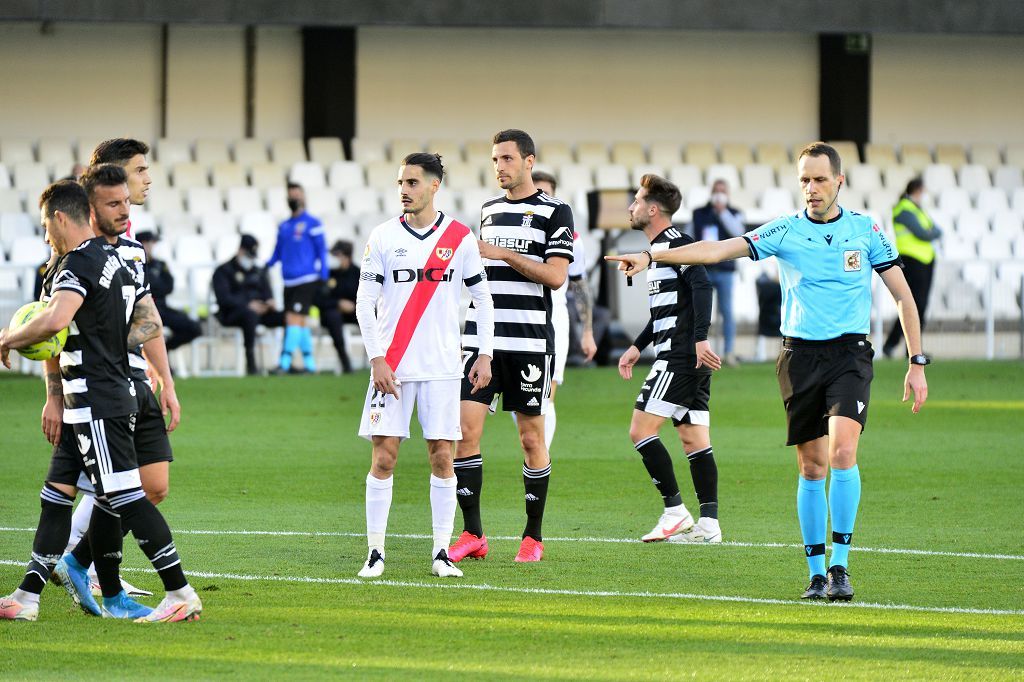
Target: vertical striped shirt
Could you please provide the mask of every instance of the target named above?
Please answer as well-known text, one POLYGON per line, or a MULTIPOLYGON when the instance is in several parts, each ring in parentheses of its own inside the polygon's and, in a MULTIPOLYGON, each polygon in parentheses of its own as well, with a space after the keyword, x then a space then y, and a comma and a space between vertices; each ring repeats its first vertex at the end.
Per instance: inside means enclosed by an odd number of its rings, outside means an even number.
MULTIPOLYGON (((712 300, 712 288, 705 269, 702 265, 681 265, 653 262, 648 270, 648 289, 651 318, 647 326, 634 343, 641 350, 652 342, 658 360, 667 360, 680 371, 691 371, 697 374, 710 374, 711 370, 704 367, 696 369, 696 342, 707 340, 711 320, 712 300)), ((668 227, 651 241, 652 253, 693 243, 693 239, 675 227, 668 227)))
MULTIPOLYGON (((567 204, 542 192, 538 191, 525 199, 512 200, 503 195, 486 201, 481 210, 480 238, 488 243, 510 250, 536 262, 544 262, 553 257, 564 258, 572 263, 574 227, 572 212, 567 204)), ((530 353, 554 353, 554 331, 552 323, 552 289, 532 281, 503 261, 483 258, 494 306, 494 351, 499 352, 530 353)), ((468 312, 463 341, 464 348, 479 349, 475 310, 472 306, 468 312)))

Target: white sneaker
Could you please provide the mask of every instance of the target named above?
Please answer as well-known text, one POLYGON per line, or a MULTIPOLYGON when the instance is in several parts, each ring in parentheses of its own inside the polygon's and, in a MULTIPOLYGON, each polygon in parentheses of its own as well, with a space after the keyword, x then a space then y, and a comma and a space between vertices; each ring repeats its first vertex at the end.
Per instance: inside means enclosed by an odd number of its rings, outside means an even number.
POLYGON ((155 623, 159 622, 168 623, 199 620, 202 609, 202 603, 198 595, 193 592, 191 596, 184 600, 165 597, 161 602, 149 615, 135 619, 135 623, 155 623))
POLYGON ((37 621, 39 610, 38 604, 23 604, 15 599, 13 594, 0 598, 0 620, 8 620, 37 621))
MULTIPOLYGON (((154 593, 134 586, 129 583, 121 577, 120 581, 122 588, 126 595, 131 597, 152 596, 154 593)), ((97 578, 91 574, 90 590, 94 597, 98 598, 102 597, 102 591, 97 578)))
POLYGON ((369 551, 368 557, 363 567, 358 573, 358 577, 365 578, 373 578, 380 577, 384 571, 384 555, 374 548, 369 551))
POLYGON ((463 572, 452 563, 444 549, 441 549, 435 557, 432 564, 432 575, 440 577, 463 577, 463 572))
POLYGON ((681 506, 682 513, 671 513, 667 512, 662 514, 654 528, 640 539, 645 542, 654 542, 663 541, 678 533, 685 531, 693 527, 694 523, 692 515, 686 510, 685 506, 681 506))
POLYGON ((718 520, 706 517, 702 517, 690 529, 668 539, 669 542, 678 543, 722 543, 722 534, 718 520))

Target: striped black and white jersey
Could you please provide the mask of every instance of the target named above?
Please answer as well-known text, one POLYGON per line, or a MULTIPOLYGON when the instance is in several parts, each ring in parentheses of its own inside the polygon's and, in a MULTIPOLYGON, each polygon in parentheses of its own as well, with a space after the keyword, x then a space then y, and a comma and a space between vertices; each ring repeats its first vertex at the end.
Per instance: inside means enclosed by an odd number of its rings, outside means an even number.
MULTIPOLYGON (((542 192, 538 191, 525 199, 513 200, 503 195, 489 200, 481 207, 480 239, 510 250, 537 262, 544 262, 553 257, 564 258, 572 263, 574 227, 572 212, 567 204, 542 192)), ((552 323, 552 289, 530 280, 503 261, 484 258, 483 262, 494 305, 494 352, 533 353, 554 354, 554 331, 552 323)), ((462 345, 470 350, 479 348, 475 309, 471 307, 468 313, 462 345)))
MULTIPOLYGON (((119 254, 133 272, 137 283, 145 295, 151 293, 146 274, 147 257, 142 244, 123 235, 118 238, 116 247, 119 254)), ((142 346, 129 349, 128 361, 133 379, 149 384, 149 378, 146 373, 148 364, 142 353, 142 346)))
MULTIPOLYGON (((649 323, 633 343, 641 350, 653 342, 657 360, 668 361, 677 371, 698 374, 710 374, 711 370, 704 366, 696 370, 696 342, 707 340, 711 320, 712 302, 712 288, 705 269, 702 265, 678 265, 653 262, 647 271, 649 303, 651 315, 649 323)), ((672 225, 651 241, 651 253, 694 243, 693 239, 672 225)))
POLYGON ((127 338, 129 323, 135 304, 145 293, 136 281, 135 274, 120 256, 115 246, 108 244, 102 236, 89 240, 60 258, 49 272, 44 284, 41 299, 46 301, 58 291, 68 291, 81 296, 84 300, 69 326, 69 335, 59 359, 64 393, 63 423, 86 423, 97 419, 127 415, 139 411, 135 388, 129 372, 127 338))

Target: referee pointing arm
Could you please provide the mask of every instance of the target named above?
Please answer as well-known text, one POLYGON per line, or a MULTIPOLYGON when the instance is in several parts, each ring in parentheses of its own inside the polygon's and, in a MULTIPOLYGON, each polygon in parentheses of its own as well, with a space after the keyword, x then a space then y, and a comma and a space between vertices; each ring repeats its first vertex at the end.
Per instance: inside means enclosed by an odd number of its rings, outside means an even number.
POLYGON ((853 595, 847 569, 861 487, 856 455, 859 436, 867 422, 873 351, 867 338, 870 322, 872 270, 877 271, 896 302, 906 336, 910 365, 904 382, 904 402, 913 394, 913 413, 918 412, 928 396, 924 367, 930 361, 922 354, 920 321, 914 300, 901 268, 899 252, 870 217, 843 209, 836 201, 844 181, 839 154, 830 146, 817 141, 800 151, 797 168, 805 202, 805 210, 778 218, 745 235, 718 242, 701 242, 667 250, 610 257, 628 277, 637 275, 652 263, 707 264, 748 256, 755 260, 777 255, 782 289, 782 332, 785 338, 778 364, 779 385, 787 415, 787 444, 796 446, 799 473, 797 509, 811 581, 802 598, 850 601, 853 595), (825 540, 830 514, 833 532, 830 567, 825 571, 825 540), (833 471, 827 498, 824 481, 830 467, 833 471))

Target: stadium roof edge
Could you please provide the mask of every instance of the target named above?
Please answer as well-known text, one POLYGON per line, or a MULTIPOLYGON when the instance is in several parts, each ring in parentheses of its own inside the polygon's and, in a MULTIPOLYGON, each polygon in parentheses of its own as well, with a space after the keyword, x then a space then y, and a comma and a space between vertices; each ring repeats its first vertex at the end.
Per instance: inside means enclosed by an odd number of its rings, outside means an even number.
POLYGON ((0 4, 0 21, 79 22, 109 22, 278 26, 393 26, 697 30, 820 33, 1002 34, 1013 35, 1024 34, 1024 15, 1019 0, 863 0, 856 2, 832 2, 828 0, 791 0, 722 2, 711 0, 524 0, 513 3, 490 3, 471 0, 428 0, 414 4, 403 0, 286 0, 248 0, 244 2, 208 0, 153 0, 132 2, 123 0, 7 0, 0 4))

